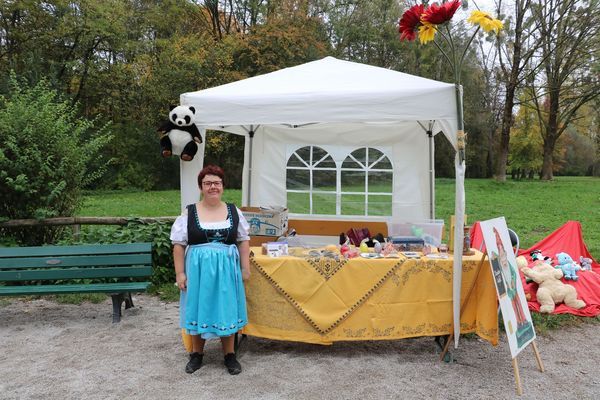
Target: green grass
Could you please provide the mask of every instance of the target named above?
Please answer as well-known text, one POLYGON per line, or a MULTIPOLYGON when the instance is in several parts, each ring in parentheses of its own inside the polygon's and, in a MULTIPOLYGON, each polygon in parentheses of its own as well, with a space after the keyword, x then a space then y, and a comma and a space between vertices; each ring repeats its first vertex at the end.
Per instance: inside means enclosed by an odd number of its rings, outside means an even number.
POLYGON ((71 304, 78 305, 84 302, 89 302, 95 304, 101 303, 108 298, 108 294, 98 293, 85 293, 87 294, 79 293, 72 293, 68 294, 53 295, 52 296, 56 302, 64 304, 71 304))
MULTIPOLYGON (((143 217, 176 216, 181 213, 180 202, 180 193, 177 189, 168 191, 103 191, 87 192, 84 196, 82 207, 77 214, 78 216, 95 217, 143 217)), ((228 202, 233 202, 240 205, 241 194, 241 190, 237 189, 227 189, 224 194, 223 199, 228 202)))
POLYGON ((159 296, 162 301, 171 302, 178 301, 180 297, 180 293, 178 288, 171 282, 169 283, 165 283, 157 286, 155 285, 151 285, 148 290, 149 293, 159 296))
MULTIPOLYGON (((476 179, 469 179, 465 181, 466 203, 466 211, 469 223, 501 216, 505 217, 508 225, 519 234, 522 249, 530 247, 569 220, 575 220, 581 222, 585 242, 595 259, 600 258, 600 178, 586 177, 559 177, 552 181, 509 181, 501 183, 492 180, 476 179)), ((438 179, 436 183, 436 214, 448 223, 450 215, 454 214, 454 181, 449 179, 438 179)))

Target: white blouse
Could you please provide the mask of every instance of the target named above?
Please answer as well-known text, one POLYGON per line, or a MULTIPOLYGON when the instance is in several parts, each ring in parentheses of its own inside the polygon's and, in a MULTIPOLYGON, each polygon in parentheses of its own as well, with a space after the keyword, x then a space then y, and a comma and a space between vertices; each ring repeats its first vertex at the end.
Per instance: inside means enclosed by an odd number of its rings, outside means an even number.
MULTIPOLYGON (((186 208, 181 215, 177 217, 171 229, 170 239, 173 244, 179 244, 187 247, 188 234, 187 233, 187 225, 188 213, 186 208)), ((249 225, 247 221, 240 210, 236 207, 239 218, 237 233, 237 242, 246 241, 250 240, 249 233, 249 225)), ((228 219, 216 222, 199 222, 202 229, 220 229, 230 227, 228 219)))

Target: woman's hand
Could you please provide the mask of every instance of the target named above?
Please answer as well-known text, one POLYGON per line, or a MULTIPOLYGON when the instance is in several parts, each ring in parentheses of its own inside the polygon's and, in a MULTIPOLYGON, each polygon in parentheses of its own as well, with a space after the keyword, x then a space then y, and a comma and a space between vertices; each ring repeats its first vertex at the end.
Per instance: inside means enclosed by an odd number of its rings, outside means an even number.
POLYGON ((185 291, 187 287, 187 278, 185 273, 183 272, 181 272, 176 274, 176 282, 179 289, 185 291))
POLYGON ((251 273, 249 268, 242 268, 242 277, 243 281, 245 281, 249 280, 251 273))

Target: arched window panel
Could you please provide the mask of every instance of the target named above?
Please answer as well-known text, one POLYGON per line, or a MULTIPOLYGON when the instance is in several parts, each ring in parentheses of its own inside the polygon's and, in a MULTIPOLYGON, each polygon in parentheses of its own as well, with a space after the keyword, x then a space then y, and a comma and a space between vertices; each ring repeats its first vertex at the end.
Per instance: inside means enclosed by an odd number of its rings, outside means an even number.
POLYGON ((361 148, 353 151, 344 161, 341 168, 360 169, 364 169, 366 165, 366 148, 361 148))
POLYGON ((288 159, 286 171, 286 185, 288 208, 292 213, 311 214, 321 214, 336 215, 337 202, 337 171, 336 164, 330 154, 322 148, 317 146, 303 146, 293 151, 288 159))
POLYGON ((388 157, 384 153, 377 149, 372 148, 368 148, 368 165, 370 169, 377 169, 392 170, 392 165, 388 157))
POLYGON ((305 146, 301 148, 300 148, 295 151, 295 153, 299 159, 303 160, 306 164, 310 166, 312 164, 311 157, 311 150, 312 146, 305 146))
POLYGON ((358 162, 364 168, 367 164, 367 148, 360 148, 353 151, 350 156, 358 162))
POLYGON ((336 165, 332 157, 322 148, 313 146, 312 162, 312 166, 316 168, 331 168, 335 169, 336 165))
POLYGON ((382 150, 368 147, 349 149, 345 157, 338 146, 333 147, 304 146, 290 150, 286 171, 286 187, 289 212, 303 214, 348 215, 363 215, 388 216, 392 214, 393 171, 393 166, 389 158, 382 150), (337 164, 331 154, 336 154, 341 163, 337 164), (330 155, 327 148, 333 151, 330 155))
POLYGON ((293 154, 292 154, 287 163, 287 167, 299 167, 304 168, 308 166, 307 163, 300 159, 300 157, 295 153, 293 154))

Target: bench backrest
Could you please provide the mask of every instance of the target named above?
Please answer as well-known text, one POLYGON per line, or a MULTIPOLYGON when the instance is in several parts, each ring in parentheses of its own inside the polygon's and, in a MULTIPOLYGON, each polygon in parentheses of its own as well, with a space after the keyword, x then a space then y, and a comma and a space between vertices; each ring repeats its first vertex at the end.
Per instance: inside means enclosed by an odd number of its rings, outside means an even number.
POLYGON ((134 243, 126 244, 59 246, 23 247, 14 247, 0 248, 0 281, 52 280, 59 279, 104 278, 135 277, 143 277, 152 275, 152 254, 151 243, 134 243))

